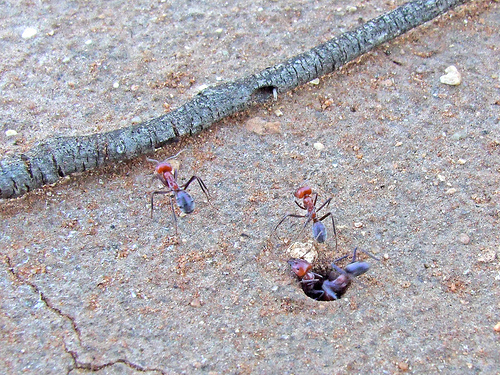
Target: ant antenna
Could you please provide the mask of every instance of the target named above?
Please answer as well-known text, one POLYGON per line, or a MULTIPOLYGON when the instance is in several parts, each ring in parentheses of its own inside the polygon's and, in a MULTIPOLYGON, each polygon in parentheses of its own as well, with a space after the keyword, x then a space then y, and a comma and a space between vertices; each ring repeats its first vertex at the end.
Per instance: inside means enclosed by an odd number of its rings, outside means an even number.
MULTIPOLYGON (((176 157, 181 154, 181 153, 185 151, 185 149, 184 149, 180 151, 176 154, 165 159, 163 160, 165 161, 170 160, 176 157)), ((160 162, 158 160, 154 159, 147 158, 146 160, 150 162, 155 162, 153 163, 159 164, 160 162)))

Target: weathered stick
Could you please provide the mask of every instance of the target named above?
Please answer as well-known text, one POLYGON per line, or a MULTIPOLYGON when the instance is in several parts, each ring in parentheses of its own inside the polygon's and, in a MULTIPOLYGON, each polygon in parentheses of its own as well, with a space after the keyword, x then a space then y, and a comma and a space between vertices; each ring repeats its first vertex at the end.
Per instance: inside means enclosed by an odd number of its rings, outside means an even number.
POLYGON ((142 154, 151 152, 176 137, 197 133, 225 117, 259 103, 272 99, 274 92, 284 92, 335 70, 377 46, 398 36, 432 19, 456 6, 467 2, 469 0, 419 0, 405 4, 390 12, 371 20, 360 27, 342 34, 325 43, 292 58, 285 62, 266 69, 256 74, 228 83, 205 89, 184 105, 164 115, 137 125, 109 132, 84 136, 51 138, 38 144, 24 154, 6 157, 0 161, 0 198, 14 198, 47 184, 54 183, 60 178, 75 172, 80 172, 101 166, 114 161, 130 159, 142 154))

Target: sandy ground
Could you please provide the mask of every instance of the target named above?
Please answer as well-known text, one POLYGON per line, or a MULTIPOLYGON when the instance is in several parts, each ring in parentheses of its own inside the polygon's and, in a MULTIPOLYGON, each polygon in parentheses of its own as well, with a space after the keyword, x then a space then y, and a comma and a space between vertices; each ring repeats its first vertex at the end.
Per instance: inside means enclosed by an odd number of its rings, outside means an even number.
MULTIPOLYGON (((153 219, 150 218, 150 194, 161 187, 152 179, 153 165, 142 158, 73 177, 15 200, 1 202, 0 373, 69 374, 201 373, 216 374, 391 374, 395 373, 500 374, 500 333, 493 329, 500 321, 499 208, 500 162, 500 3, 478 0, 381 47, 333 74, 279 97, 277 101, 225 120, 193 138, 185 138, 149 156, 160 160, 185 149, 179 157, 181 183, 194 174, 202 178, 211 192, 211 205, 195 183, 189 190, 197 203, 195 213, 179 218, 177 239, 167 198, 157 197, 153 219), (336 252, 330 224, 328 242, 318 246, 317 270, 358 247, 381 257, 366 274, 359 277, 339 302, 317 302, 305 296, 289 268, 286 242, 294 239, 302 222, 289 220, 274 237, 271 231, 285 213, 301 213, 293 202, 293 191, 306 183, 319 193, 319 202, 333 196, 330 208, 337 224, 339 248, 336 252), (455 65, 462 76, 462 84, 452 87, 439 82, 449 65, 455 65), (271 125, 265 134, 257 134, 248 121, 258 117, 271 125)), ((118 128, 155 117, 188 100, 201 86, 230 81, 277 63, 401 4, 381 1, 286 1, 258 2, 120 1, 100 2, 4 1, 0 20, 1 154, 19 152, 52 135, 84 134, 118 128), (29 26, 38 32, 29 39, 21 36, 29 26)), ((311 238, 310 226, 298 235, 301 242, 311 238)))

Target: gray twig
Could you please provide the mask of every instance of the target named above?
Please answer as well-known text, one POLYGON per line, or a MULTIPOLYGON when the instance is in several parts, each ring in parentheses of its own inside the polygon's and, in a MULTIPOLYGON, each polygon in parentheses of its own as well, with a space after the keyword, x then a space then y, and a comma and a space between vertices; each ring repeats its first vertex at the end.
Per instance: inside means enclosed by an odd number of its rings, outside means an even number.
POLYGON ((335 70, 375 47, 400 35, 438 16, 456 6, 467 2, 469 0, 420 0, 407 3, 390 12, 371 20, 360 27, 342 34, 325 43, 292 58, 285 62, 266 69, 256 74, 234 81, 205 89, 184 105, 164 115, 137 125, 109 132, 84 136, 51 138, 38 144, 24 154, 6 157, 0 161, 0 198, 14 198, 47 184, 53 183, 62 177, 77 172, 81 172, 120 160, 127 160, 142 154, 151 152, 176 137, 195 134, 227 116, 256 104, 272 99, 276 94, 287 91, 335 70))

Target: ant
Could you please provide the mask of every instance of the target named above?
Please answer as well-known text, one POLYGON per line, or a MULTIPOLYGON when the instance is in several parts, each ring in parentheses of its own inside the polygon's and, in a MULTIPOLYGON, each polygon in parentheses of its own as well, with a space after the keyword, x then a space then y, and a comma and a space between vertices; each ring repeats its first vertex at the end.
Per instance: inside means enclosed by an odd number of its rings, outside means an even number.
POLYGON ((153 217, 153 212, 154 196, 158 194, 170 194, 170 202, 177 236, 177 219, 173 203, 173 197, 174 197, 179 208, 183 213, 188 214, 192 213, 194 211, 195 205, 193 198, 191 196, 186 190, 193 181, 197 181, 201 189, 209 201, 209 193, 205 184, 202 179, 194 175, 188 180, 188 182, 181 186, 177 183, 177 169, 175 169, 167 161, 179 155, 183 150, 173 156, 168 158, 161 162, 153 159, 147 159, 148 161, 156 163, 155 171, 155 175, 168 190, 164 191, 154 191, 151 196, 151 217, 153 217))
POLYGON ((312 230, 314 239, 318 242, 321 243, 325 242, 327 235, 326 227, 322 222, 324 219, 330 216, 332 220, 332 224, 334 232, 336 247, 337 249, 337 239, 334 219, 332 214, 330 211, 320 218, 317 217, 317 213, 322 209, 329 206, 332 198, 327 199, 317 210, 316 205, 318 194, 316 193, 312 193, 312 188, 308 186, 302 186, 294 193, 295 199, 294 201, 299 208, 307 211, 306 215, 286 214, 273 230, 275 231, 284 222, 287 217, 303 218, 307 218, 303 228, 305 228, 310 221, 313 221, 313 225, 312 230), (300 204, 296 199, 302 199, 302 204, 300 204))
MULTIPOLYGON (((335 263, 347 257, 347 255, 336 260, 331 264, 333 269, 340 275, 329 273, 326 277, 312 272, 312 264, 302 259, 293 259, 288 262, 291 266, 293 272, 299 277, 304 293, 311 298, 322 301, 330 301, 339 299, 344 295, 355 277, 359 276, 367 272, 371 266, 368 262, 356 261, 356 257, 357 247, 353 252, 353 257, 351 262, 343 270, 335 264, 335 263)), ((379 259, 365 251, 361 250, 366 254, 378 261, 379 259)))

